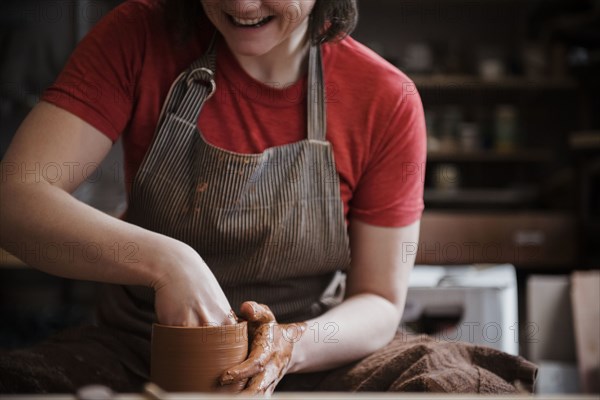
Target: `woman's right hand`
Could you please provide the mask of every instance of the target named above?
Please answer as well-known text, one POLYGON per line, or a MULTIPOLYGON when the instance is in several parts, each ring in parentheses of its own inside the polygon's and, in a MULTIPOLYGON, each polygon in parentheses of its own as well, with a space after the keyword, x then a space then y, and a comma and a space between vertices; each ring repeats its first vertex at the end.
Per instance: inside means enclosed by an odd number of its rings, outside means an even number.
POLYGON ((212 272, 194 249, 183 243, 170 238, 168 257, 163 258, 159 267, 158 277, 151 285, 155 292, 155 309, 159 323, 167 325, 193 327, 207 324, 214 325, 229 325, 237 323, 237 319, 224 293, 212 272))
POLYGON ((70 195, 90 174, 87 166, 100 164, 112 146, 111 139, 87 122, 67 111, 42 101, 34 109, 23 122, 2 159, 3 182, 0 186, 0 244, 31 265, 47 273, 68 278, 124 285, 151 286, 156 292, 155 307, 159 322, 170 325, 195 326, 206 323, 231 324, 236 322, 227 299, 211 271, 198 254, 189 245, 110 216, 82 203, 70 195), (135 243, 138 262, 134 262, 118 250, 135 243), (57 167, 56 179, 48 180, 44 172, 49 165, 53 174, 57 167), (88 248, 93 249, 99 258, 85 254, 88 248), (45 256, 49 248, 52 255, 45 256))

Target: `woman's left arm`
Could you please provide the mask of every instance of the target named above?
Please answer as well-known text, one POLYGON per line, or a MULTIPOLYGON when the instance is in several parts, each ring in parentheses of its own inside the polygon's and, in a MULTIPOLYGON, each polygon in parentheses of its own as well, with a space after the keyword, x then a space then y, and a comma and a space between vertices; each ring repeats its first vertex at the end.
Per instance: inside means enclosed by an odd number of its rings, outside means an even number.
POLYGON ((420 220, 404 227, 394 228, 378 227, 353 219, 350 225, 350 240, 352 263, 348 272, 345 299, 341 304, 318 317, 301 323, 278 325, 268 307, 250 302, 244 303, 241 309, 242 314, 250 323, 253 340, 251 353, 245 362, 225 372, 220 381, 225 384, 251 377, 244 393, 271 393, 279 381, 286 373, 319 371, 335 368, 363 358, 389 343, 398 329, 406 298, 409 276, 414 264, 419 236, 420 220))
POLYGON ((419 236, 420 220, 406 227, 392 228, 374 226, 354 219, 350 223, 350 240, 352 259, 351 267, 347 274, 346 297, 344 302, 315 319, 307 321, 308 330, 294 346, 288 372, 309 372, 334 368, 365 357, 389 343, 397 331, 404 308, 407 294, 409 275, 414 265, 419 236), (318 337, 312 332, 311 327, 320 329, 318 337))

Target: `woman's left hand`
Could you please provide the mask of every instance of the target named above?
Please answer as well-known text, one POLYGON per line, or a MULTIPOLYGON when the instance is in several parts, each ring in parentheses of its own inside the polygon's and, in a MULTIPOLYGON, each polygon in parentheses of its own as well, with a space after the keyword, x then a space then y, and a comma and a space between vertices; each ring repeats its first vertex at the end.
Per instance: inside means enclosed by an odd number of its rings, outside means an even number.
POLYGON ((306 330, 306 322, 287 324, 278 324, 272 312, 268 306, 249 301, 243 303, 240 308, 240 317, 248 321, 248 333, 251 344, 248 358, 242 363, 226 371, 220 378, 220 383, 224 385, 250 378, 241 394, 245 395, 264 394, 271 395, 276 386, 289 369, 295 344, 306 330))

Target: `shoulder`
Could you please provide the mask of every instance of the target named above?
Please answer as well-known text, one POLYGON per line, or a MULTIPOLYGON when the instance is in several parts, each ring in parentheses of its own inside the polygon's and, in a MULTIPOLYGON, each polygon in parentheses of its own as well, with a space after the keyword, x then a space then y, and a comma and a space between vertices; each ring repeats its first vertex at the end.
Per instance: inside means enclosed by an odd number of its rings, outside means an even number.
POLYGON ((333 92, 331 109, 343 116, 352 115, 354 123, 362 124, 363 129, 374 142, 386 142, 384 137, 401 135, 405 138, 412 137, 416 134, 425 135, 420 123, 424 118, 424 111, 420 95, 413 81, 404 73, 363 44, 349 36, 340 41, 324 45, 324 60, 329 104, 330 99, 329 94, 333 92), (355 110, 362 110, 358 114, 355 110))
POLYGON ((392 99, 402 100, 402 97, 410 93, 416 93, 416 88, 412 80, 404 73, 365 45, 349 36, 340 41, 326 45, 325 59, 329 58, 332 64, 330 69, 334 80, 343 80, 344 86, 357 86, 365 94, 377 95, 377 98, 388 101, 392 99))

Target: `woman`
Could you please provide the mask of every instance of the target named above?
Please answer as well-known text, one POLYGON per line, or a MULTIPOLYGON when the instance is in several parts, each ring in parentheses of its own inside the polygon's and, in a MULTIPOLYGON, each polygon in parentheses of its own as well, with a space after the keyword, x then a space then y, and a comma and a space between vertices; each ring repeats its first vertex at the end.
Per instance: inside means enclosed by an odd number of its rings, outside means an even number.
POLYGON ((185 0, 176 1, 130 0, 102 20, 77 48, 61 75, 21 126, 3 162, 18 166, 55 164, 64 167, 59 178, 34 181, 29 175, 11 174, 2 188, 2 223, 25 248, 54 242, 62 249, 60 261, 33 260, 27 251, 18 256, 45 272, 66 277, 107 283, 98 310, 98 327, 77 329, 21 355, 22 360, 37 354, 38 365, 67 371, 60 386, 41 369, 30 387, 40 391, 71 391, 86 383, 103 383, 121 391, 136 391, 148 378, 150 329, 153 321, 171 325, 233 324, 239 316, 251 322, 254 335, 248 360, 223 374, 222 384, 250 377, 246 393, 272 393, 275 389, 312 390, 318 386, 302 378, 294 383, 292 373, 330 371, 392 346, 405 302, 409 274, 414 262, 414 252, 404 251, 417 241, 422 202, 425 131, 422 104, 409 78, 348 36, 357 19, 356 1, 290 0, 277 1, 185 0), (124 141, 129 207, 123 219, 110 218, 69 196, 85 177, 90 164, 101 162, 119 136, 124 141), (287 341, 290 331, 303 333, 287 341))

